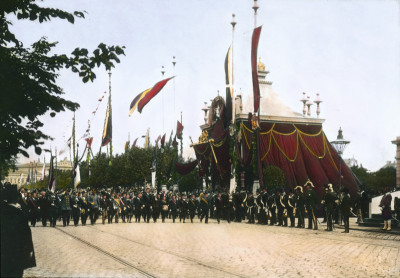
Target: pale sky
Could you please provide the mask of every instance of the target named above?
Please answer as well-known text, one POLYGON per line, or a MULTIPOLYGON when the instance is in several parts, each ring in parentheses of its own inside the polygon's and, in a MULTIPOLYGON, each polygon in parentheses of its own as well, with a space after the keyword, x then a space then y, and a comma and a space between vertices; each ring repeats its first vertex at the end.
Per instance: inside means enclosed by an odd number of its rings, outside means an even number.
MULTIPOLYGON (((224 59, 228 48, 232 42, 232 13, 236 14, 237 23, 234 35, 234 72, 236 93, 241 89, 244 99, 252 92, 250 54, 251 33, 254 27, 253 0, 156 0, 108 1, 102 0, 82 1, 65 1, 43 1, 43 6, 51 5, 71 12, 75 10, 87 11, 86 20, 77 19, 74 25, 59 20, 42 24, 12 19, 13 25, 12 29, 26 46, 46 35, 50 41, 59 41, 56 53, 70 53, 77 47, 84 47, 92 51, 100 42, 124 46, 126 55, 112 72, 113 136, 113 153, 121 153, 129 132, 131 141, 145 134, 149 127, 152 143, 161 134, 167 133, 167 141, 172 128, 175 134, 176 124, 182 110, 185 155, 194 155, 189 146, 189 135, 196 141, 200 134, 200 125, 204 123, 202 107, 218 94, 225 95, 224 59), (165 77, 176 76, 143 110, 142 115, 136 111, 128 118, 129 104, 136 95, 162 79, 161 70, 163 65, 166 72, 165 77), (173 55, 177 63, 174 71, 172 64, 173 55)), ((270 72, 267 79, 273 82, 272 86, 284 103, 297 112, 302 112, 301 93, 305 92, 313 99, 318 92, 322 101, 320 118, 326 119, 323 128, 330 142, 336 138, 338 129, 342 126, 344 138, 351 141, 344 153, 344 158, 354 158, 367 169, 375 172, 388 161, 394 161, 396 147, 390 142, 400 135, 399 108, 400 104, 400 1, 331 0, 327 1, 313 0, 274 1, 259 0, 257 24, 263 26, 258 50, 258 54, 270 72)), ((82 105, 76 114, 78 139, 85 132, 87 125, 102 93, 108 90, 108 75, 105 70, 96 70, 97 78, 93 84, 84 84, 72 73, 63 71, 58 83, 65 89, 65 97, 82 105)), ((57 115, 54 119, 46 116, 42 117, 45 123, 43 131, 56 139, 46 145, 62 149, 72 130, 72 112, 65 112, 57 115)), ((93 150, 96 154, 99 150, 107 101, 103 101, 92 123, 91 134, 94 138, 93 150)), ((30 160, 38 158, 33 151, 30 160)), ((137 143, 142 146, 144 141, 141 137, 137 143)))

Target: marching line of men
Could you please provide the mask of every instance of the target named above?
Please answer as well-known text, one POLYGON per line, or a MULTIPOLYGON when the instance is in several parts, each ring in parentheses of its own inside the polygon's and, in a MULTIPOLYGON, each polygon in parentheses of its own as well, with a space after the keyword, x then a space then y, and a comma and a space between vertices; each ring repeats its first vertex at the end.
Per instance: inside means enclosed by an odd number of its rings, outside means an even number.
MULTIPOLYGON (((201 193, 197 198, 193 193, 188 198, 184 195, 176 195, 171 192, 167 194, 165 190, 156 194, 150 193, 150 188, 136 194, 129 192, 117 193, 104 190, 99 193, 94 190, 90 191, 74 191, 70 193, 66 190, 60 194, 50 194, 43 191, 38 195, 34 192, 29 194, 22 189, 20 203, 22 210, 33 227, 39 219, 45 227, 49 220, 51 228, 55 226, 57 219, 63 221, 63 226, 69 226, 71 219, 76 227, 80 220, 82 225, 86 225, 88 217, 92 226, 100 216, 102 224, 123 221, 131 224, 133 217, 135 222, 143 221, 149 223, 151 218, 155 223, 160 217, 163 223, 167 218, 172 219, 174 224, 179 217, 179 221, 184 223, 189 219, 193 224, 193 220, 196 215, 207 223, 209 218, 215 218, 219 224, 221 220, 240 222, 247 220, 251 224, 257 220, 257 224, 295 227, 297 217, 297 228, 305 228, 306 218, 308 219, 308 229, 318 229, 318 220, 316 216, 318 199, 311 181, 307 181, 304 187, 298 186, 294 190, 289 190, 287 194, 281 189, 272 194, 267 193, 266 189, 258 190, 255 197, 251 192, 236 192, 230 195, 226 193, 219 193, 215 194, 201 193)), ((343 189, 342 195, 338 196, 333 190, 332 185, 330 184, 325 187, 325 193, 321 202, 324 208, 327 222, 327 231, 333 231, 333 222, 338 223, 337 212, 339 209, 345 225, 345 232, 349 232, 349 218, 351 214, 350 196, 347 189, 343 189)))

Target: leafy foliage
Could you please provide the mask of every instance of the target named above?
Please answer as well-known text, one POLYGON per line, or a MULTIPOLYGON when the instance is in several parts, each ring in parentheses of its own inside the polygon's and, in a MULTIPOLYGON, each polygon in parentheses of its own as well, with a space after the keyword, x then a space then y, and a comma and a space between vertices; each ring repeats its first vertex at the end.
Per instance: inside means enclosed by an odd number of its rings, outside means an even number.
POLYGON ((382 168, 375 172, 370 172, 365 168, 361 165, 362 166, 355 166, 351 167, 352 171, 361 183, 362 187, 377 191, 382 191, 386 189, 391 189, 396 187, 396 169, 392 167, 382 168))
POLYGON ((37 0, 3 0, 0 5, 0 10, 3 14, 0 18, 0 147, 0 178, 4 176, 3 169, 9 167, 8 163, 19 154, 29 157, 26 149, 33 146, 36 153, 40 156, 45 140, 52 139, 39 129, 45 125, 38 117, 50 112, 50 116, 54 117, 59 112, 67 110, 74 111, 79 108, 79 104, 68 100, 62 97, 64 93, 63 89, 57 85, 57 79, 62 69, 68 69, 77 74, 83 82, 93 81, 96 77, 94 69, 103 66, 107 71, 114 67, 114 63, 120 63, 119 55, 124 55, 124 47, 116 46, 108 46, 102 43, 90 54, 88 50, 83 48, 76 48, 70 55, 64 54, 52 54, 58 42, 50 42, 47 37, 42 37, 29 48, 24 48, 23 43, 8 29, 12 23, 6 18, 15 15, 20 20, 37 21, 41 23, 50 21, 54 19, 66 20, 71 23, 75 23, 75 18, 84 18, 85 13, 78 11, 71 13, 57 9, 42 7, 36 4, 37 0))

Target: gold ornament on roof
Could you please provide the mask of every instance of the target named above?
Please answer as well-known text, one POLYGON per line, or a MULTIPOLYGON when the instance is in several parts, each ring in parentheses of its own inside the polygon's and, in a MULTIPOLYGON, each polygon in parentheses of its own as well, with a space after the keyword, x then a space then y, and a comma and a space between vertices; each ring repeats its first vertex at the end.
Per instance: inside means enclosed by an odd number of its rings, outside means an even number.
POLYGON ((261 57, 259 57, 258 68, 259 71, 265 71, 265 66, 261 61, 261 57))
POLYGON ((201 134, 199 138, 199 143, 202 143, 207 141, 208 139, 208 133, 205 129, 201 134))

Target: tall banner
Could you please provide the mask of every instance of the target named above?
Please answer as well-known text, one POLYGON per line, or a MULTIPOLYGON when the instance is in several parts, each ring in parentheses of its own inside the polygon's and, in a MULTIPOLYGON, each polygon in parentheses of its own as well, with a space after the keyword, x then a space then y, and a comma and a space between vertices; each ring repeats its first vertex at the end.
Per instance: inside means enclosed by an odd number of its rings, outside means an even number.
POLYGON ((258 77, 257 58, 257 54, 259 39, 261 31, 261 26, 254 29, 252 37, 251 56, 252 76, 254 103, 254 112, 256 116, 259 111, 260 101, 260 91, 258 77))
POLYGON ((160 81, 153 86, 150 91, 148 91, 138 103, 138 110, 140 114, 145 105, 154 97, 158 94, 167 83, 170 80, 175 77, 171 77, 160 81))
POLYGON ((102 146, 106 146, 112 139, 112 118, 111 107, 111 103, 109 99, 106 115, 102 139, 102 146))
POLYGON ((129 115, 130 117, 136 108, 138 104, 145 95, 146 97, 146 94, 152 89, 150 88, 146 90, 137 95, 133 100, 130 105, 130 110, 129 115))
POLYGON ((49 171, 49 175, 48 190, 52 191, 53 187, 53 183, 55 179, 54 176, 54 166, 53 161, 55 157, 51 155, 49 171))
POLYGON ((231 73, 231 47, 229 47, 225 60, 225 67, 226 87, 226 102, 225 119, 227 124, 229 124, 232 120, 232 98, 233 98, 232 94, 231 73))
POLYGON ((75 188, 81 183, 80 172, 79 165, 78 163, 75 169, 74 185, 74 189, 75 188))

